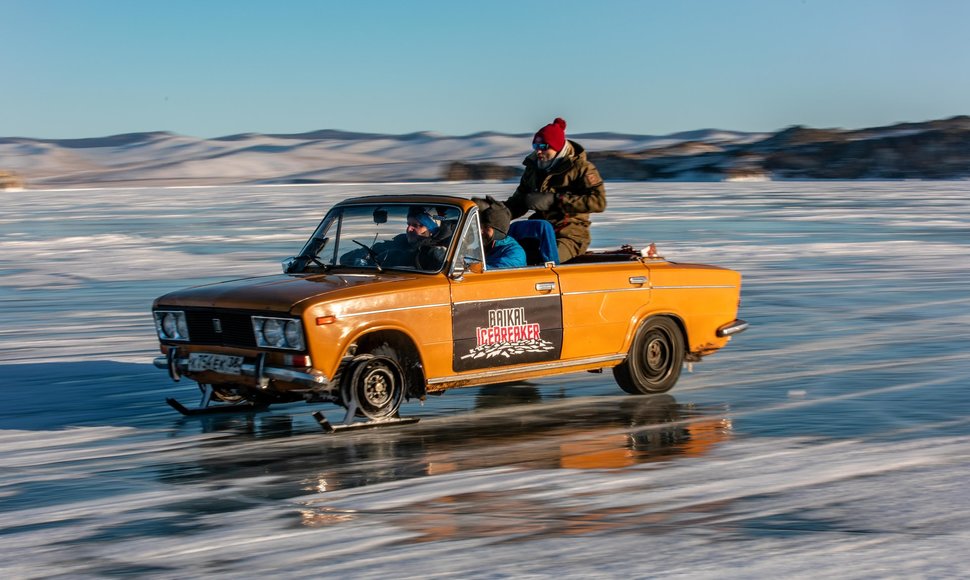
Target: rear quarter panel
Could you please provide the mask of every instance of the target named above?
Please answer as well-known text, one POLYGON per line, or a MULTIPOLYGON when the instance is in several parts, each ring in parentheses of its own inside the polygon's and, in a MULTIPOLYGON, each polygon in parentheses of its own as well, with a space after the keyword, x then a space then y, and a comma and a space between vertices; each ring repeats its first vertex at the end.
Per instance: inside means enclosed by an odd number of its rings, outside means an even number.
POLYGON ((687 335, 688 351, 700 355, 708 354, 722 347, 728 342, 728 338, 716 336, 717 328, 736 319, 741 285, 741 274, 732 270, 707 265, 663 263, 649 264, 652 302, 646 313, 673 314, 683 322, 687 335))

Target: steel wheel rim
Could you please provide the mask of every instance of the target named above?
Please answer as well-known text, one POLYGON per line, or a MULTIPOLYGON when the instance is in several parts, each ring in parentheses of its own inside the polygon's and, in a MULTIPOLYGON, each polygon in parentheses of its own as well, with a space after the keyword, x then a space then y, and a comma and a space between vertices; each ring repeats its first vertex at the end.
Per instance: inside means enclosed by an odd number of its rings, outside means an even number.
POLYGON ((647 379, 653 381, 658 381, 662 379, 670 372, 672 356, 671 338, 667 333, 663 332, 658 329, 655 329, 648 334, 646 344, 642 358, 644 364, 643 369, 647 379))
POLYGON ((366 404, 375 410, 379 409, 390 401, 394 388, 395 381, 392 372, 382 365, 380 365, 375 368, 369 369, 363 382, 360 394, 362 395, 361 402, 366 404))

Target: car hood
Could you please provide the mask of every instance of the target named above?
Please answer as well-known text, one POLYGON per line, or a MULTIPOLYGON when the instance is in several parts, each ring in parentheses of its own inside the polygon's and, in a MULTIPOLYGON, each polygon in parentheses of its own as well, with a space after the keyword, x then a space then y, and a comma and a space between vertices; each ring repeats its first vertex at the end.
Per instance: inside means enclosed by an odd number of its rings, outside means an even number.
POLYGON ((182 289, 165 295, 155 300, 155 306, 208 307, 280 312, 289 312, 301 302, 313 298, 318 298, 329 294, 336 298, 351 293, 357 294, 369 286, 382 286, 416 278, 411 273, 354 273, 307 275, 284 274, 240 279, 182 289))

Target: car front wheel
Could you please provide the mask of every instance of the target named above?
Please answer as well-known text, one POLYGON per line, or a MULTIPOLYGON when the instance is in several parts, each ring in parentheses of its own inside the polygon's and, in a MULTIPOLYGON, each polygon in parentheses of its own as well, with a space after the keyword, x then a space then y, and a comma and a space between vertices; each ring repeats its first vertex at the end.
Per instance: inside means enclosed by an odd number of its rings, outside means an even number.
POLYGON ((384 352, 385 349, 380 348, 371 353, 357 356, 350 366, 348 378, 342 386, 342 397, 344 405, 348 410, 353 409, 356 415, 361 415, 372 420, 383 419, 396 416, 404 397, 404 388, 403 373, 392 352, 384 352))
POLYGON ((680 375, 685 350, 683 336, 677 324, 668 317, 652 317, 643 322, 637 331, 625 361, 613 369, 614 378, 625 392, 633 394, 653 394, 667 392, 675 385, 680 375))

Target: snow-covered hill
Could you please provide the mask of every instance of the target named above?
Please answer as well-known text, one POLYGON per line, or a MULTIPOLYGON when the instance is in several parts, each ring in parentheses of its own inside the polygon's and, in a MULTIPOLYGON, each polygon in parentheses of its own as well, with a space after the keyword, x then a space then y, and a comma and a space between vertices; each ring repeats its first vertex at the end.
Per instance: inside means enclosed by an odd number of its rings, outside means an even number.
MULTIPOLYGON (((515 168, 529 151, 531 133, 517 135, 485 132, 462 136, 448 136, 425 132, 402 135, 367 134, 325 130, 292 135, 241 134, 212 139, 203 139, 164 132, 139 133, 88 139, 50 140, 24 138, 0 138, 0 169, 17 173, 31 187, 196 185, 329 182, 434 181, 443 179, 450 163, 491 164, 515 168)), ((707 131, 661 137, 604 133, 569 136, 591 150, 633 152, 700 139, 722 143, 756 142, 767 135, 725 131, 707 131)))
MULTIPOLYGON (((521 169, 521 160, 529 151, 531 134, 481 132, 460 137, 427 132, 393 135, 323 130, 291 135, 239 134, 209 140, 164 132, 139 133, 88 139, 52 140, 0 137, 0 171, 10 172, 28 188, 75 187, 387 182, 486 180, 515 181, 521 169)), ((970 177, 970 116, 857 130, 790 128, 774 133, 749 133, 706 129, 659 136, 608 133, 588 133, 568 136, 582 144, 608 181, 676 180, 681 181, 714 181, 740 179, 888 179, 911 178, 956 179, 970 177)))

